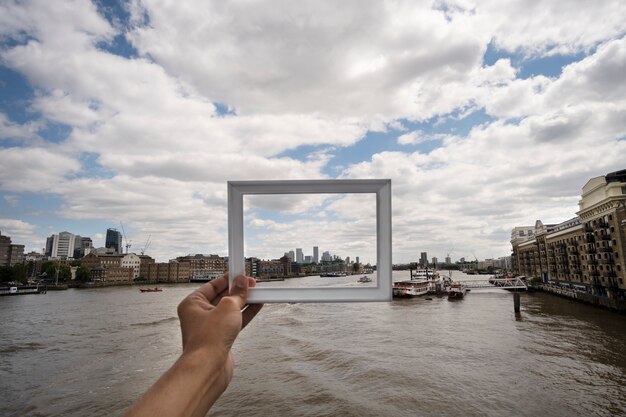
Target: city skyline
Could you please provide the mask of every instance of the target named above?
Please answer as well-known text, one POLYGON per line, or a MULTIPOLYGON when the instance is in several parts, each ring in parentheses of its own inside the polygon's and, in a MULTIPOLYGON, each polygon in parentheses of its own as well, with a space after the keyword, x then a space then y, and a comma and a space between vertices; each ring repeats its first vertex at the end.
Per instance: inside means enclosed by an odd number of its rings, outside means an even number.
MULTIPOLYGON (((202 2, 186 8, 173 3, 62 1, 50 2, 8 2, 2 6, 0 49, 0 230, 25 245, 27 252, 44 248, 46 237, 64 230, 90 238, 100 247, 107 228, 124 223, 127 237, 137 249, 152 235, 151 253, 159 259, 190 253, 227 253, 226 180, 278 179, 387 178, 392 180, 393 262, 409 262, 423 249, 442 260, 453 247, 452 257, 485 258, 509 255, 511 227, 534 224, 538 212, 546 223, 558 222, 578 211, 579 192, 587 179, 622 169, 626 145, 626 4, 622 0, 580 4, 511 2, 362 2, 342 4, 342 13, 322 2, 282 4, 284 14, 267 13, 276 6, 267 2, 217 4, 202 2)), ((273 205, 255 210, 283 208, 285 213, 307 213, 298 225, 302 234, 313 238, 321 245, 374 258, 366 244, 358 224, 346 218, 370 213, 372 202, 328 201, 337 211, 326 211, 312 195, 297 205, 273 205), (326 231, 324 242, 312 234, 321 228, 326 231), (334 240, 333 230, 342 231, 341 239, 334 240)), ((284 221, 264 217, 253 249, 268 254, 272 241, 280 248, 313 243, 296 236, 287 214, 284 221)))

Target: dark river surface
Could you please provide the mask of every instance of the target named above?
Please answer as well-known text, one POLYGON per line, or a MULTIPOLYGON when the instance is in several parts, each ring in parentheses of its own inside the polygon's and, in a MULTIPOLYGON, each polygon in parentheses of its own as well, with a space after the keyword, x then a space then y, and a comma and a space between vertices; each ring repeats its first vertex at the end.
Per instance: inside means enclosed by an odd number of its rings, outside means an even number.
MULTIPOLYGON (((450 301, 444 298, 401 300, 385 303, 323 304, 269 304, 240 335, 234 347, 236 366, 233 382, 208 415, 219 416, 603 416, 626 415, 626 317, 542 293, 521 294, 521 314, 514 314, 512 293, 496 289, 470 292, 464 300, 450 301)), ((181 351, 176 305, 196 286, 192 284, 165 286, 162 293, 141 293, 137 287, 115 287, 0 298, 0 416, 91 416, 118 415, 170 366, 181 351)), ((310 277, 297 280, 297 285, 329 284, 329 278, 310 277)), ((351 285, 357 277, 332 278, 337 285, 351 285)), ((408 278, 408 272, 394 272, 394 279, 408 278)))

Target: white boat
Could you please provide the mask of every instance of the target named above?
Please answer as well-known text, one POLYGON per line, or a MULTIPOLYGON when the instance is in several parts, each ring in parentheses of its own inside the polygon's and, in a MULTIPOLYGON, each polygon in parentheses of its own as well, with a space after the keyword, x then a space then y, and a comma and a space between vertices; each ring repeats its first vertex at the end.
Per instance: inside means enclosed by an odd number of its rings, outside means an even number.
POLYGON ((432 269, 417 269, 411 271, 411 282, 419 282, 426 283, 428 287, 428 291, 432 293, 440 293, 444 291, 445 285, 445 281, 439 274, 436 270, 432 269))
POLYGON ((448 299, 463 299, 466 294, 468 290, 463 284, 457 282, 453 282, 448 289, 448 299))
POLYGON ((357 280, 359 281, 357 282, 362 283, 367 283, 372 282, 372 279, 370 277, 366 276, 363 276, 357 280))
POLYGON ((393 296, 403 298, 411 298, 427 294, 429 292, 429 288, 428 283, 423 281, 410 280, 408 281, 404 281, 394 282, 393 287, 393 296))

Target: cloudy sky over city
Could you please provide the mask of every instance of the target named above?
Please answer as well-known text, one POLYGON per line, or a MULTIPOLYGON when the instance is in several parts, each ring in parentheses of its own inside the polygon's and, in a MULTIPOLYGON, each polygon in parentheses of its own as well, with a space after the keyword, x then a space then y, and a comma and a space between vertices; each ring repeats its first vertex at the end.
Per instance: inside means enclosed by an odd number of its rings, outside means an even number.
MULTIPOLYGON (((575 216, 582 187, 589 178, 626 168, 626 2, 622 1, 339 1, 93 1, 22 1, 0 0, 0 231, 30 251, 44 248, 46 236, 63 231, 92 237, 95 246, 103 246, 106 229, 123 223, 132 251, 139 251, 151 235, 149 254, 161 261, 189 253, 227 254, 226 180, 349 178, 391 178, 393 193, 393 262, 416 261, 423 250, 430 256, 477 259, 510 255, 510 229, 536 221, 561 222, 575 216)), ((271 207, 251 209, 247 218, 261 257, 275 257, 301 246, 310 256, 314 231, 325 239, 319 250, 372 260, 367 217, 372 215, 372 205, 359 199, 331 199, 297 203, 277 198, 271 207)))

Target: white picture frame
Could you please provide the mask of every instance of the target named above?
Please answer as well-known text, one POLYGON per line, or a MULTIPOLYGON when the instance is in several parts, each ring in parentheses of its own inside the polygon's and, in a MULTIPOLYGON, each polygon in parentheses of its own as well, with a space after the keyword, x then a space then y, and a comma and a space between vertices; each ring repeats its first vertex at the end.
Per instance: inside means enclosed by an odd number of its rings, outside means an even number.
POLYGON ((293 303, 360 302, 391 301, 392 297, 391 206, 391 179, 343 179, 341 180, 285 180, 263 181, 227 181, 228 197, 229 287, 232 287, 234 277, 245 274, 244 241, 244 218, 243 199, 244 195, 275 194, 346 194, 371 193, 376 195, 376 271, 377 275, 376 286, 366 287, 280 288, 249 288, 248 303, 293 303))

